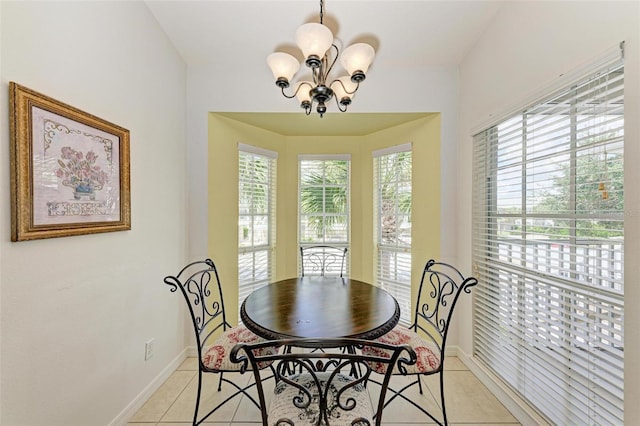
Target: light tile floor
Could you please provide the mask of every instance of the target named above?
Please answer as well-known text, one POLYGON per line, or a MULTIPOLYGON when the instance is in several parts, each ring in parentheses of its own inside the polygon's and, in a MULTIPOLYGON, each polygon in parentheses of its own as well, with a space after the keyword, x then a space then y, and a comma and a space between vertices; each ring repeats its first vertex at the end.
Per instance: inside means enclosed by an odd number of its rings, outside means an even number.
MULTIPOLYGON (((509 412, 469 370, 456 357, 448 357, 445 361, 445 395, 450 426, 466 425, 499 426, 515 426, 520 424, 509 412)), ((150 398, 132 418, 127 426, 185 426, 192 421, 197 385, 197 358, 188 358, 150 398)), ((260 415, 258 409, 244 396, 230 401, 212 415, 205 424, 236 426, 256 426, 260 424, 260 415)), ((434 424, 425 415, 410 404, 398 398, 384 410, 382 423, 387 426, 392 426, 434 424)), ((409 389, 412 398, 440 418, 439 402, 439 384, 437 376, 432 376, 425 379, 424 395, 420 395, 416 386, 409 389)), ((207 407, 211 407, 231 392, 230 386, 223 387, 221 392, 217 392, 217 374, 205 374, 204 379, 201 412, 207 412, 207 407)), ((250 374, 242 376, 236 375, 238 383, 250 380, 250 374)), ((403 377, 393 377, 392 386, 396 388, 403 377)), ((232 378, 227 373, 225 377, 232 378)))

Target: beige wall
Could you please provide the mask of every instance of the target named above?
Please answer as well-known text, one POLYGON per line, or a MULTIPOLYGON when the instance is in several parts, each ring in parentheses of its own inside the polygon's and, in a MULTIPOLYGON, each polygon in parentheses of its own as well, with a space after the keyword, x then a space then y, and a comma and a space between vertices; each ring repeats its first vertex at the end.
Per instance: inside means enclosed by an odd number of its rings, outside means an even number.
POLYGON ((297 223, 298 207, 298 155, 303 154, 351 154, 351 246, 350 250, 351 264, 350 277, 373 282, 374 259, 373 186, 372 151, 409 142, 413 142, 413 204, 412 221, 413 283, 417 285, 425 260, 440 257, 440 114, 425 114, 424 118, 364 136, 318 137, 287 137, 211 113, 209 119, 209 253, 218 266, 226 297, 226 306, 232 323, 238 315, 237 292, 237 259, 238 171, 238 143, 244 143, 278 152, 276 247, 276 280, 297 275, 298 231, 297 223))
MULTIPOLYGON (((245 143, 278 152, 285 151, 285 141, 282 136, 214 114, 209 114, 209 136, 208 169, 209 193, 202 193, 202 197, 208 200, 209 221, 208 232, 209 255, 216 264, 223 288, 228 319, 234 325, 238 316, 238 273, 237 266, 238 244, 238 143, 245 143), (261 144, 254 143, 257 139, 261 144)), ((278 162, 280 176, 280 158, 278 162)))
MULTIPOLYGON (((297 276, 298 232, 298 155, 303 154, 351 154, 351 160, 351 212, 350 235, 351 241, 360 241, 362 232, 354 218, 362 216, 362 204, 356 200, 361 184, 361 148, 363 137, 286 137, 286 154, 278 162, 279 172, 278 193, 278 247, 278 278, 297 276), (286 265, 282 271, 280 264, 286 265)), ((350 248, 351 264, 351 276, 357 279, 360 275, 360 267, 354 254, 360 251, 359 242, 350 248)))
MULTIPOLYGON (((368 274, 373 274, 374 248, 372 244, 373 237, 372 233, 373 225, 372 220, 373 192, 371 151, 407 142, 412 142, 412 188, 413 192, 412 201, 412 287, 415 294, 426 261, 433 258, 440 259, 441 237, 441 197, 441 157, 440 152, 441 142, 440 131, 441 125, 440 114, 429 114, 423 119, 372 134, 367 139, 367 146, 365 162, 365 178, 366 184, 363 188, 363 204, 369 208, 365 219, 369 230, 364 236, 369 244, 363 244, 363 264, 368 274)), ((373 275, 365 275, 365 279, 372 281, 373 275)))

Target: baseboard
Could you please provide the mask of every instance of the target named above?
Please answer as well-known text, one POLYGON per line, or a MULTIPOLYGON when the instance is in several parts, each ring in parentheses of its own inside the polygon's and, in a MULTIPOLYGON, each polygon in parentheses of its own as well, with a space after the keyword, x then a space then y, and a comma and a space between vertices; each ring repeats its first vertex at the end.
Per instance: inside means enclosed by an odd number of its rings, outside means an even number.
POLYGON ((187 353, 187 357, 198 357, 197 347, 195 346, 190 346, 185 349, 187 353))
POLYGON ((189 356, 191 348, 187 347, 179 354, 131 401, 124 410, 117 415, 115 419, 110 422, 108 426, 122 426, 127 424, 128 422, 152 395, 169 377, 182 363, 189 356))
POLYGON ((500 379, 475 358, 467 354, 458 347, 448 347, 445 353, 446 356, 457 356, 465 365, 492 393, 519 422, 524 426, 548 426, 549 424, 536 410, 523 400, 500 379))

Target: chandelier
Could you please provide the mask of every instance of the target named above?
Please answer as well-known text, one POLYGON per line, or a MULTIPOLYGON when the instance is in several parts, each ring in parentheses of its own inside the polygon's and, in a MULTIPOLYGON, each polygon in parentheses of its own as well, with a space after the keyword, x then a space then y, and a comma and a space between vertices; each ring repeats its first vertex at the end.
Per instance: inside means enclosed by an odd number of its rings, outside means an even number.
POLYGON ((283 52, 277 52, 270 54, 267 58, 267 62, 276 80, 275 84, 281 88, 283 96, 289 99, 296 97, 307 115, 311 113, 314 103, 321 118, 327 109, 326 103, 335 97, 338 108, 341 112, 345 112, 361 82, 365 80, 366 73, 375 55, 373 47, 365 43, 356 43, 347 47, 341 54, 339 49, 333 42, 333 35, 330 29, 323 24, 323 17, 324 1, 320 0, 320 23, 307 23, 298 28, 295 35, 295 40, 305 59, 306 66, 310 68, 313 81, 299 81, 293 94, 288 95, 284 90, 290 87, 290 81, 299 69, 301 63, 293 56, 283 52), (347 75, 337 78, 327 84, 328 77, 339 56, 347 75))

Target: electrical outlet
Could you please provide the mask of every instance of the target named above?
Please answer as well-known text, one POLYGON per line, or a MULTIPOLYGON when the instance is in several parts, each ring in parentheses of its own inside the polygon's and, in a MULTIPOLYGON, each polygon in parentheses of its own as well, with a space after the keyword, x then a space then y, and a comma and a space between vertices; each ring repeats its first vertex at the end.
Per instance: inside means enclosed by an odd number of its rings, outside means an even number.
POLYGON ((152 338, 145 343, 145 361, 148 360, 153 357, 154 353, 154 351, 155 339, 152 338))

